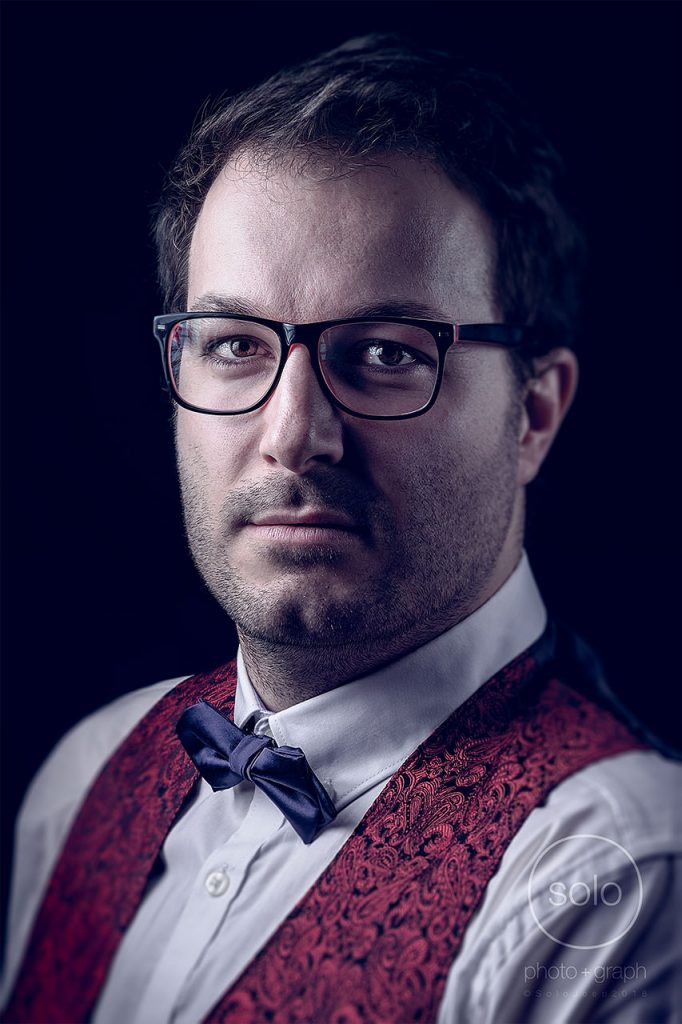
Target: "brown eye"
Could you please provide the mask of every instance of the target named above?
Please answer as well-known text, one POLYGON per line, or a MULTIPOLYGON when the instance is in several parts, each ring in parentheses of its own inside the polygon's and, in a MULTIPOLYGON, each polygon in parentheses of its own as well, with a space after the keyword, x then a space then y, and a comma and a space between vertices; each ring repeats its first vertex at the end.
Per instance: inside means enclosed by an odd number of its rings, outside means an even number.
POLYGON ((415 362, 414 356, 401 346, 397 344, 388 342, 373 347, 379 360, 385 365, 393 366, 404 365, 415 362))
POLYGON ((361 352, 360 362, 366 365, 381 365, 390 367, 407 366, 415 364, 417 360, 414 354, 408 349, 398 343, 380 340, 366 345, 361 352))
POLYGON ((240 358, 248 357, 256 355, 259 350, 259 343, 256 338, 240 336, 227 339, 212 344, 211 348, 213 352, 224 357, 230 356, 240 358))

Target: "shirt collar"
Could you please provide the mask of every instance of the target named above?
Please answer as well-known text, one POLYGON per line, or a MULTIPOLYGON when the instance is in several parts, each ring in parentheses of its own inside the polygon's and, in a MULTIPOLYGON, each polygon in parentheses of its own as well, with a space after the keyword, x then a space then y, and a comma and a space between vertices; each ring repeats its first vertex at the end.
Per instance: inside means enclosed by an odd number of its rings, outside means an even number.
POLYGON ((237 656, 238 680, 235 703, 235 723, 241 727, 254 715, 260 720, 257 732, 270 732, 278 744, 301 747, 316 774, 330 794, 338 810, 367 789, 390 776, 424 739, 428 736, 479 687, 542 635, 548 617, 524 550, 516 568, 501 587, 487 602, 458 624, 412 652, 370 674, 278 712, 269 712, 261 703, 249 679, 240 649, 237 656))

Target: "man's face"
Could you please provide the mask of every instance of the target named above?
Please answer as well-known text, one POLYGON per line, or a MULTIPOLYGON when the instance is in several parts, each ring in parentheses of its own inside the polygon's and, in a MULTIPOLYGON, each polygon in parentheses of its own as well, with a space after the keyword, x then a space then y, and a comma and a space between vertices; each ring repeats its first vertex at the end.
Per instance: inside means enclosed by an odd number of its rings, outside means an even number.
MULTIPOLYGON (((176 443, 187 530, 194 558, 212 592, 246 637, 304 646, 383 640, 429 631, 429 623, 459 621, 498 588, 517 558, 521 492, 517 485, 519 405, 505 353, 499 348, 473 345, 448 353, 441 394, 430 412, 410 420, 381 422, 357 419, 333 407, 319 388, 305 348, 293 347, 276 391, 265 406, 251 413, 221 417, 178 409, 176 443)), ((382 166, 369 167, 332 181, 302 173, 229 165, 213 185, 202 208, 192 240, 188 288, 188 310, 222 309, 296 323, 364 315, 395 306, 396 313, 446 321, 490 323, 499 318, 491 297, 494 246, 485 214, 438 170, 416 160, 388 157, 382 166)))

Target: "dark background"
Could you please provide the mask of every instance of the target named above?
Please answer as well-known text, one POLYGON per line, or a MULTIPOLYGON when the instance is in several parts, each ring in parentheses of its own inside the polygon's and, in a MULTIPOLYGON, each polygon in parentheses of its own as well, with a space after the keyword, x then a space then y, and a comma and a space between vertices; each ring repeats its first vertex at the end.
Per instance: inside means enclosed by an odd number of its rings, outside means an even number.
POLYGON ((680 587, 679 52, 680 8, 674 3, 425 3, 216 3, 4 2, 3 6, 3 527, 3 884, 7 884, 13 814, 29 779, 56 739, 81 717, 124 691, 224 661, 233 651, 232 631, 196 575, 186 552, 177 497, 168 408, 149 324, 159 308, 148 224, 164 173, 206 96, 241 89, 281 67, 367 31, 401 28, 426 42, 460 51, 506 77, 531 101, 567 162, 591 242, 592 258, 579 397, 534 494, 529 550, 546 602, 599 650, 615 690, 662 736, 680 743, 680 587))

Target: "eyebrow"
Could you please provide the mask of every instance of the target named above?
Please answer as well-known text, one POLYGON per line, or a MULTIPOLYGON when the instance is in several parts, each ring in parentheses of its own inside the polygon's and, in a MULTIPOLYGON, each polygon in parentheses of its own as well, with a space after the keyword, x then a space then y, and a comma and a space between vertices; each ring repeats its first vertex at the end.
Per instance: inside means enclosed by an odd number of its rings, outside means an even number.
MULTIPOLYGON (((389 300, 385 302, 380 302, 350 307, 343 318, 327 318, 335 319, 384 316, 388 318, 397 318, 404 317, 417 319, 421 318, 451 323, 452 317, 429 305, 408 300, 404 301, 389 300)), ((239 315, 259 317, 266 319, 274 319, 265 314, 262 307, 257 304, 236 296, 209 292, 197 298, 188 311, 223 312, 231 312, 239 315)))
POLYGON ((213 312, 230 312, 242 315, 263 317, 263 313, 257 306, 237 297, 210 292, 199 297, 188 307, 188 312, 198 311, 213 312))

